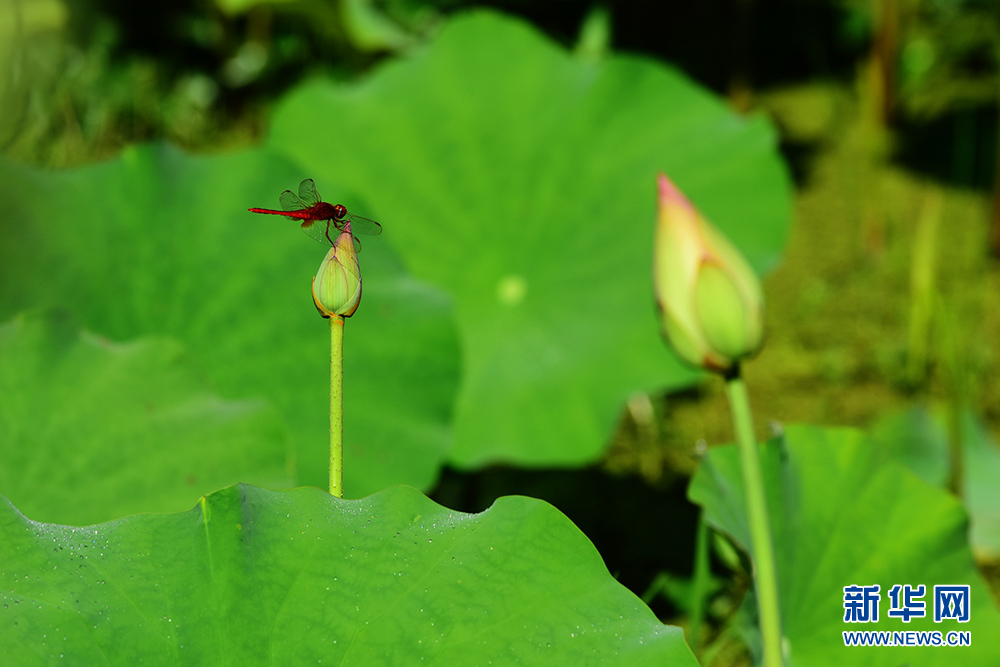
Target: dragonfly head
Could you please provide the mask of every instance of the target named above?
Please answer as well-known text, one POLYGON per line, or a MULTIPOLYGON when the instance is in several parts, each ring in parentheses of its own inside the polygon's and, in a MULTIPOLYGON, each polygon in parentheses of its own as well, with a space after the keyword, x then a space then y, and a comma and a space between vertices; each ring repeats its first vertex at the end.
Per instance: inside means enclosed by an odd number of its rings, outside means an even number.
POLYGON ((345 207, 340 204, 338 204, 333 207, 334 211, 334 219, 339 221, 346 215, 347 211, 345 207))

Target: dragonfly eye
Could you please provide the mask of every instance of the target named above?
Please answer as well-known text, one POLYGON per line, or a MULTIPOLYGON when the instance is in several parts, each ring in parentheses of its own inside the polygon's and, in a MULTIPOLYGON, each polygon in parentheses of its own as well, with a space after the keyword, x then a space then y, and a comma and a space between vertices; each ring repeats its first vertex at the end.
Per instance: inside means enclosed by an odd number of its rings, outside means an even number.
POLYGON ((340 220, 345 216, 347 212, 346 208, 342 205, 339 204, 334 206, 334 215, 336 220, 340 220))

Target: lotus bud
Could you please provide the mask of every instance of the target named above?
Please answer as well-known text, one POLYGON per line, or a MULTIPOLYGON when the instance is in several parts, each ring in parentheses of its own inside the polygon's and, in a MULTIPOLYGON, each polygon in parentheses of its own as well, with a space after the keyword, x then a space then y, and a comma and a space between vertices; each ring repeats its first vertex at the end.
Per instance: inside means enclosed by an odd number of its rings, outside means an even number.
POLYGON ((664 174, 659 177, 659 215, 654 244, 654 287, 664 334, 678 354, 687 362, 705 369, 723 373, 731 371, 741 360, 754 355, 763 342, 763 292, 757 275, 739 250, 699 212, 664 174))
POLYGON ((359 263, 349 223, 345 229, 337 238, 334 245, 324 258, 313 281, 312 290, 314 302, 321 315, 326 318, 336 315, 348 317, 354 314, 360 302, 362 291, 362 282, 359 263))

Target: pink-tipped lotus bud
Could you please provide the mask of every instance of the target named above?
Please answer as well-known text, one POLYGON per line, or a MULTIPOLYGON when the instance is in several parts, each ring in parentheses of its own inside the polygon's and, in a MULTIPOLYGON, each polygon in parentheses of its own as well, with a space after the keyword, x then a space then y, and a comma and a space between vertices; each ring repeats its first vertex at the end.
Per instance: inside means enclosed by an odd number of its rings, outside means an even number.
POLYGON ((680 356, 689 363, 709 370, 724 373, 730 370, 741 360, 754 355, 763 342, 763 292, 757 275, 739 250, 699 212, 664 174, 659 177, 659 211, 654 250, 654 286, 664 334, 680 356))
POLYGON ((336 315, 350 317, 357 309, 362 295, 362 282, 359 263, 352 233, 349 226, 337 237, 335 243, 323 260, 313 281, 312 291, 314 302, 321 315, 326 318, 336 315))

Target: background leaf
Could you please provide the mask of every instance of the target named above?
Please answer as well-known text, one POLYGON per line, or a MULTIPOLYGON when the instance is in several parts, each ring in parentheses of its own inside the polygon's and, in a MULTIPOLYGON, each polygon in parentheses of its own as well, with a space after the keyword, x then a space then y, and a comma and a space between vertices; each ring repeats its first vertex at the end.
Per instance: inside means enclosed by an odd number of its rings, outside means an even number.
MULTIPOLYGON (((87 328, 121 341, 150 334, 168 334, 184 342, 196 366, 205 370, 215 390, 225 397, 266 397, 279 408, 292 435, 300 484, 326 486, 329 442, 329 332, 312 303, 309 285, 326 251, 282 217, 250 215, 248 206, 275 206, 281 189, 297 186, 304 174, 270 152, 258 151, 209 157, 191 157, 166 145, 131 148, 119 160, 60 173, 42 172, 0 162, 0 201, 5 209, 0 247, 0 314, 6 316, 35 304, 54 304, 74 310, 87 328)), ((360 497, 400 481, 426 488, 434 480, 449 443, 448 425, 458 374, 458 355, 449 301, 441 293, 407 276, 381 239, 371 239, 361 257, 365 285, 362 305, 345 330, 346 494, 360 497)), ((337 198, 338 192, 320 181, 320 193, 337 198)))
POLYGON ((568 519, 546 503, 522 497, 503 498, 482 514, 461 514, 442 508, 410 488, 396 487, 360 501, 342 501, 312 488, 275 493, 242 484, 211 495, 190 512, 168 515, 144 515, 82 529, 31 522, 6 503, 0 504, 0 652, 5 663, 28 667, 62 659, 67 664, 134 665, 138 660, 184 665, 297 664, 333 663, 343 665, 408 664, 561 664, 696 665, 679 629, 662 625, 640 601, 611 577, 593 546, 568 519))
MULTIPOLYGON (((1000 618, 990 593, 977 572, 966 539, 968 520, 960 502, 883 456, 860 432, 847 429, 833 430, 790 426, 782 440, 771 440, 761 450, 777 563, 783 630, 790 649, 790 665, 817 667, 849 664, 895 667, 904 663, 916 667, 939 665, 989 666, 1000 662, 1000 618), (901 647, 850 648, 843 645, 843 630, 908 630, 971 631, 973 646, 953 649, 901 647), (844 624, 843 591, 844 585, 881 585, 880 621, 872 624, 844 624), (970 622, 933 621, 933 586, 937 584, 971 584, 970 622), (907 622, 886 616, 890 605, 887 592, 894 584, 926 585, 928 617, 907 622)), ((689 496, 704 507, 712 527, 731 536, 747 553, 752 553, 745 515, 743 485, 735 446, 711 449, 691 484, 689 496)))
POLYGON ((33 313, 0 325, 0 478, 0 492, 38 519, 75 524, 89 524, 143 511, 175 511, 188 507, 200 496, 243 479, 276 486, 288 486, 293 474, 287 433, 277 412, 261 400, 226 401, 208 392, 188 363, 181 346, 172 340, 148 339, 119 344, 81 331, 66 316, 33 313))
MULTIPOLYGON (((1000 559, 1000 488, 996 485, 1000 475, 1000 449, 990 436, 984 424, 971 410, 961 409, 953 434, 960 436, 963 455, 964 499, 971 521, 969 541, 977 557, 987 561, 1000 559)), ((884 416, 872 429, 872 436, 887 452, 890 457, 908 467, 924 479, 943 488, 947 488, 949 473, 949 434, 948 421, 956 417, 945 410, 932 411, 919 407, 884 416)))
POLYGON ((722 102, 669 68, 639 58, 618 56, 597 62, 579 61, 520 22, 481 11, 452 20, 425 54, 388 64, 360 86, 317 80, 291 93, 275 114, 269 145, 318 174, 364 196, 386 228, 386 236, 413 274, 443 288, 454 297, 465 371, 456 407, 453 463, 468 467, 502 459, 530 465, 575 464, 595 458, 604 448, 621 406, 630 393, 690 383, 696 375, 667 353, 658 335, 651 284, 651 245, 656 208, 655 177, 663 169, 745 251, 758 271, 773 265, 784 242, 789 219, 789 184, 769 126, 761 117, 745 120, 731 113, 722 102))

